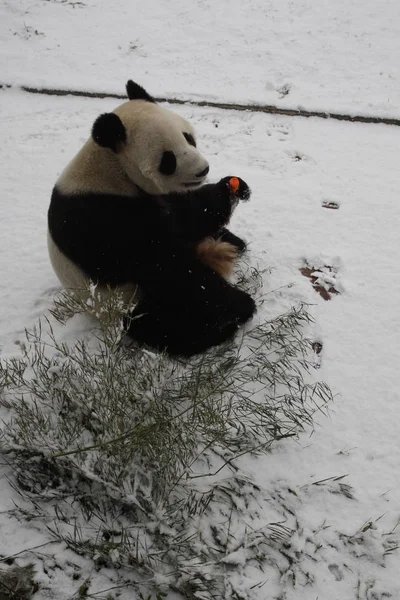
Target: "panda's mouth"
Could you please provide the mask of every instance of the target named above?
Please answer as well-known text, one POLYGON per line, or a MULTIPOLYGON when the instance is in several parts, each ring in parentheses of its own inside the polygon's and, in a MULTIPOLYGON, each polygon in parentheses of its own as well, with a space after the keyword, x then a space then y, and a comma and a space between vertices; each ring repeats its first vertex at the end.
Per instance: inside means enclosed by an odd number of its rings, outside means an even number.
POLYGON ((203 182, 205 180, 200 180, 202 181, 197 181, 187 182, 183 184, 185 186, 183 187, 189 188, 196 187, 200 186, 203 182))

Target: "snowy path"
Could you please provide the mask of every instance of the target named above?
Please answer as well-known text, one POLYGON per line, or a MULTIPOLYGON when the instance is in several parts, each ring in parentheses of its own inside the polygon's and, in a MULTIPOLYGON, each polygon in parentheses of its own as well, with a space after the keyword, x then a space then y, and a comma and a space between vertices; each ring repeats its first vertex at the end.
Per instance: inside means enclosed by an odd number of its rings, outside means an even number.
MULTIPOLYGON (((315 587, 302 587, 301 577, 295 589, 289 581, 270 580, 266 598, 275 598, 283 589, 288 600, 380 599, 400 596, 397 554, 385 558, 386 569, 378 566, 383 550, 382 532, 389 532, 400 518, 400 438, 398 434, 400 314, 398 308, 400 285, 398 276, 400 205, 398 201, 398 128, 379 125, 365 125, 186 107, 174 108, 193 122, 198 132, 200 148, 210 161, 212 181, 230 172, 242 176, 253 188, 252 202, 240 206, 233 220, 233 229, 250 242, 250 261, 270 270, 264 276, 264 291, 268 294, 257 318, 269 317, 302 300, 308 302, 316 320, 315 339, 322 344, 321 365, 315 376, 328 382, 337 396, 329 419, 321 417, 313 437, 302 436, 299 442, 282 442, 271 455, 245 463, 258 482, 271 493, 271 519, 286 514, 276 497, 277 490, 298 490, 289 507, 299 519, 298 548, 305 549, 308 535, 321 542, 320 563, 305 561, 304 568, 313 569, 315 587), (334 268, 333 284, 340 294, 325 302, 299 270, 306 264, 317 269, 327 266, 334 268), (330 548, 341 534, 352 536, 365 521, 377 519, 384 515, 363 545, 330 548), (337 483, 312 487, 313 482, 345 474, 355 499, 349 499, 337 483), (336 203, 340 209, 323 208, 324 203, 336 203)), ((84 140, 96 115, 114 107, 116 101, 35 96, 4 89, 0 93, 0 115, 4 127, 1 153, 2 183, 0 232, 2 265, 0 349, 3 356, 14 353, 14 343, 23 338, 23 327, 30 327, 51 303, 52 293, 59 287, 46 256, 46 214, 51 188, 60 170, 84 140)), ((0 515, 2 531, 7 534, 7 555, 47 540, 5 515, 0 515)), ((1 510, 11 509, 13 495, 5 483, 0 496, 1 510)), ((50 586, 56 585, 55 575, 40 575, 50 586)), ((65 590, 65 599, 77 589, 73 585, 65 590)))

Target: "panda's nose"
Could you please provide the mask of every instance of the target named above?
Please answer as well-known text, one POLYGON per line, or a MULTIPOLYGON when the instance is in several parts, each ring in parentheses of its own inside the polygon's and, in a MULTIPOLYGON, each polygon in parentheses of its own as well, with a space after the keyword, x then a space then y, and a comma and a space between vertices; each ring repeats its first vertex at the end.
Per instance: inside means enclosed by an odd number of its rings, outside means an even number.
POLYGON ((198 178, 204 177, 208 174, 209 170, 209 166, 207 166, 204 170, 200 172, 195 175, 198 178))

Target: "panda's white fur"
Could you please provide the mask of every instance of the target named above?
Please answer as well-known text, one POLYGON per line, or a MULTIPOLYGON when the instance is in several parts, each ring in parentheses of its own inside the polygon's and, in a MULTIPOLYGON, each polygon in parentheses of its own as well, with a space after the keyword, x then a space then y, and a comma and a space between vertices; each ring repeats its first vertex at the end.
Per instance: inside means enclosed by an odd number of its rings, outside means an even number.
POLYGON ((119 194, 129 196, 137 194, 137 186, 150 194, 167 194, 173 192, 188 191, 188 184, 194 187, 204 183, 204 178, 199 178, 195 175, 208 167, 208 163, 196 148, 188 144, 182 132, 187 132, 194 138, 195 134, 191 124, 175 113, 156 104, 141 99, 124 103, 113 111, 121 120, 125 128, 127 138, 116 153, 97 145, 91 137, 63 172, 55 185, 65 194, 90 192, 119 194), (177 170, 172 176, 162 175, 158 169, 160 157, 165 148, 172 148, 177 162, 177 170))
MULTIPOLYGON (((150 194, 167 194, 173 192, 185 192, 204 183, 204 178, 195 176, 207 169, 208 163, 194 145, 189 145, 182 132, 189 133, 195 140, 195 132, 190 123, 177 114, 154 103, 143 100, 127 101, 112 111, 121 119, 126 131, 126 142, 121 145, 117 152, 100 146, 90 137, 79 152, 66 167, 56 182, 56 186, 64 195, 89 193, 112 194, 132 197, 137 195, 138 187, 150 194), (158 169, 160 156, 165 148, 172 148, 177 162, 176 172, 170 176, 162 175, 158 169)), ((48 233, 48 251, 53 268, 63 286, 68 289, 81 290, 89 288, 89 281, 85 273, 62 252, 48 233)), ((206 238, 197 246, 197 252, 200 259, 225 277, 229 277, 237 255, 237 249, 229 243, 211 238, 206 238)), ((136 285, 127 284, 120 288, 124 300, 128 302, 138 293, 136 285)), ((103 301, 110 291, 100 286, 97 290, 103 301)))

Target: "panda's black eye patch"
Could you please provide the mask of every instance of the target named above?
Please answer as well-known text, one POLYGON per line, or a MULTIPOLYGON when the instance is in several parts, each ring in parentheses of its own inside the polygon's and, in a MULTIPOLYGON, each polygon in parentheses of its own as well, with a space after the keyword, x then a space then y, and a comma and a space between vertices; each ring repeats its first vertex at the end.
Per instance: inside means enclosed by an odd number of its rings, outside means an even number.
POLYGON ((173 151, 164 151, 161 160, 159 167, 160 172, 165 175, 171 175, 175 173, 176 169, 177 163, 175 155, 173 151))
POLYGON ((196 143, 192 135, 189 133, 184 132, 183 134, 188 143, 193 146, 196 147, 196 143))

